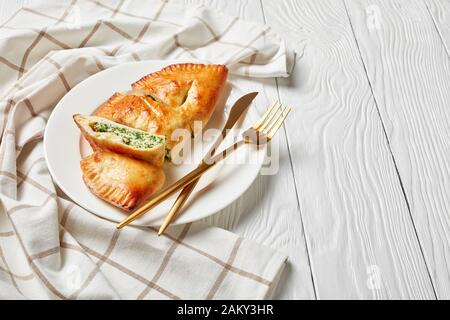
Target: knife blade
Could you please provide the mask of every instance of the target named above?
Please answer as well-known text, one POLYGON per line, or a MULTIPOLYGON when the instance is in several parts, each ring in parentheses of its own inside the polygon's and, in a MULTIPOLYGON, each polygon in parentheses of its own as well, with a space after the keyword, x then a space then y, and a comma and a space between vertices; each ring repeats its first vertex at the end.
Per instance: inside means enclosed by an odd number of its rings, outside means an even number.
MULTIPOLYGON (((243 96, 236 101, 232 108, 230 112, 227 120, 220 135, 219 136, 210 148, 209 152, 205 156, 202 161, 206 161, 209 157, 213 155, 216 149, 224 139, 227 133, 227 131, 231 129, 239 119, 254 99, 259 92, 253 92, 243 96)), ((200 178, 183 188, 165 219, 158 232, 158 236, 162 234, 177 215, 180 210, 187 200, 198 182, 200 178)))

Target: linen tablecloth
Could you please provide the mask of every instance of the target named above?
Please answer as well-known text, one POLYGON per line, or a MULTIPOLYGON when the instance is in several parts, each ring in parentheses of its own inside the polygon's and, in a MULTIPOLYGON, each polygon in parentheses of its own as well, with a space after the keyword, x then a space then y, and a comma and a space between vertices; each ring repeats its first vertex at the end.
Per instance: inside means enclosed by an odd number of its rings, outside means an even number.
POLYGON ((0 26, 0 129, 2 133, 0 155, 0 299, 208 299, 269 298, 287 257, 272 249, 241 238, 230 232, 198 222, 170 228, 166 236, 158 237, 153 227, 129 227, 118 231, 114 223, 92 215, 69 200, 55 186, 46 166, 42 138, 47 119, 60 98, 82 80, 105 69, 126 62, 157 59, 195 59, 228 65, 231 76, 262 77, 288 76, 292 55, 282 40, 267 26, 247 22, 198 6, 184 7, 174 1, 110 1, 74 0, 69 3, 62 1, 33 1, 33 5, 19 10, 0 26))

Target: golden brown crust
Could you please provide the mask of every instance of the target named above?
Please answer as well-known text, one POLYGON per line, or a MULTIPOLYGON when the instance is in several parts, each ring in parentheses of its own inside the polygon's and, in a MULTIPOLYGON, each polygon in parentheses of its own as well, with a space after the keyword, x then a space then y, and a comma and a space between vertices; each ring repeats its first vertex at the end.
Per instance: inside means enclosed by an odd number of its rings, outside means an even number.
MULTIPOLYGON (((99 149, 112 151, 146 161, 157 166, 162 166, 164 161, 165 151, 165 143, 163 143, 150 149, 138 149, 124 143, 118 139, 114 139, 113 134, 100 134, 92 130, 91 125, 95 122, 100 121, 121 127, 125 127, 119 124, 101 117, 93 116, 87 116, 76 114, 73 118, 84 137, 89 143, 94 150, 99 150, 99 149)), ((166 136, 159 136, 164 140, 166 136)), ((133 130, 138 130, 128 127, 126 128, 133 130)))
POLYGON ((118 207, 128 211, 132 210, 158 190, 164 184, 165 178, 163 170, 146 162, 110 152, 104 151, 97 151, 92 154, 84 158, 79 162, 83 173, 83 179, 91 191, 99 197, 108 202, 118 207))
POLYGON ((156 102, 149 98, 135 95, 123 95, 117 92, 107 101, 100 106, 93 114, 127 126, 152 133, 166 136, 166 143, 169 150, 178 142, 170 139, 174 129, 179 128, 186 128, 186 124, 182 113, 161 103, 156 102))
POLYGON ((150 95, 156 100, 174 108, 179 108, 188 124, 192 129, 194 121, 201 121, 205 125, 213 112, 221 92, 226 82, 228 70, 225 65, 210 65, 186 63, 184 64, 176 64, 168 66, 157 72, 152 73, 144 77, 132 84, 133 90, 139 94, 150 95))
POLYGON ((168 66, 157 72, 151 73, 131 85, 135 94, 124 95, 117 93, 99 107, 93 114, 124 125, 149 132, 166 136, 166 146, 170 151, 179 141, 172 139, 172 133, 177 129, 186 129, 193 133, 194 121, 201 121, 204 126, 211 116, 225 84, 228 72, 226 67, 222 65, 189 64, 176 64, 168 66))

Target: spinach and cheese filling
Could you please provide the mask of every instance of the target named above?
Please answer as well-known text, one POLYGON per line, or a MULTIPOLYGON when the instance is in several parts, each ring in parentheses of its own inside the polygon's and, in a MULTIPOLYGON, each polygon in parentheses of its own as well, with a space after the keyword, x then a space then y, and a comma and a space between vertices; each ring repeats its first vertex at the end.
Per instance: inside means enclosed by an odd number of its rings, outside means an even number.
POLYGON ((164 138, 149 133, 127 129, 127 128, 116 126, 112 124, 101 122, 95 122, 90 126, 95 132, 106 133, 111 133, 120 137, 123 143, 132 147, 139 149, 149 149, 164 143, 164 138))

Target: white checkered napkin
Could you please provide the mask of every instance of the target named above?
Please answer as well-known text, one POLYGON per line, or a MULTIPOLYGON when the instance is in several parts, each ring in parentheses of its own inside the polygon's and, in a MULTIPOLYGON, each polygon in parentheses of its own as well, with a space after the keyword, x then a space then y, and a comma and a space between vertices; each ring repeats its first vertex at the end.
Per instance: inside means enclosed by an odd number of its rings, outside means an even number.
POLYGON ((55 187, 47 169, 43 155, 42 134, 51 110, 65 93, 82 80, 104 69, 124 62, 155 59, 200 59, 216 63, 226 63, 232 74, 260 77, 287 76, 292 56, 281 39, 266 26, 246 22, 198 7, 185 8, 168 1, 116 1, 72 0, 69 5, 57 1, 33 2, 34 6, 21 9, 0 25, 0 129, 2 133, 0 151, 0 298, 121 299, 210 299, 265 298, 270 296, 286 259, 284 255, 223 230, 198 223, 174 227, 164 236, 158 238, 153 228, 128 227, 121 231, 116 230, 115 224, 92 215, 65 198, 55 187))

